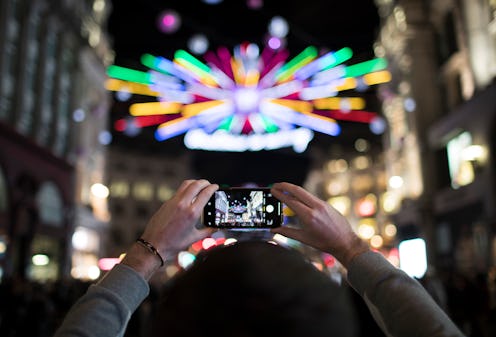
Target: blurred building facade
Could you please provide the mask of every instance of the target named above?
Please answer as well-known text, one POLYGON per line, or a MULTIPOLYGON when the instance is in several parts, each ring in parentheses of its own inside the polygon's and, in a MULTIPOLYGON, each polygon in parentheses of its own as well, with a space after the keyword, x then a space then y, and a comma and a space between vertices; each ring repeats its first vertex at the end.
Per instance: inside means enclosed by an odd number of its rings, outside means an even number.
MULTIPOLYGON (((88 1, 9 0, 0 2, 0 115, 0 277, 21 277, 41 281, 67 277, 71 273, 73 247, 71 241, 75 227, 89 227, 99 233, 108 221, 104 201, 94 199, 90 192, 90 185, 103 182, 105 158, 105 132, 110 101, 104 86, 105 65, 111 63, 113 57, 105 27, 110 2, 102 0, 88 1)), ((98 245, 89 248, 79 245, 85 253, 98 254, 98 245)))
POLYGON ((163 202, 171 198, 183 180, 193 178, 195 175, 191 168, 190 158, 186 154, 180 155, 162 155, 147 153, 142 150, 125 148, 121 146, 113 145, 108 149, 106 182, 109 187, 109 209, 111 217, 108 239, 106 245, 105 256, 112 258, 118 257, 127 250, 132 243, 139 237, 151 216, 159 209, 163 202))
POLYGON ((392 215, 398 228, 398 239, 404 239, 422 236, 428 243, 429 262, 438 269, 455 271, 472 277, 479 273, 485 273, 496 264, 495 243, 496 216, 494 209, 496 193, 495 167, 496 87, 494 80, 496 73, 495 27, 496 3, 492 1, 462 1, 440 0, 427 2, 418 0, 376 0, 381 18, 381 27, 375 47, 375 55, 388 57, 394 81, 380 88, 384 114, 389 123, 389 132, 385 139, 385 164, 389 182, 388 191, 395 196, 396 210, 392 215))

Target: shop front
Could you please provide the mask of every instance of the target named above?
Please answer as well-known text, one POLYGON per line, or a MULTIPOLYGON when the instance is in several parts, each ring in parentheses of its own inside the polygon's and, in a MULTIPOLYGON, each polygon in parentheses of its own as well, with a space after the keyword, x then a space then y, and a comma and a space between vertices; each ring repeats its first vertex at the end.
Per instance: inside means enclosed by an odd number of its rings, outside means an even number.
POLYGON ((0 123, 0 274, 2 278, 20 278, 41 281, 55 280, 65 276, 68 272, 70 262, 68 258, 70 246, 68 238, 72 232, 73 186, 73 168, 66 162, 45 149, 40 147, 29 139, 20 135, 7 126, 0 123))

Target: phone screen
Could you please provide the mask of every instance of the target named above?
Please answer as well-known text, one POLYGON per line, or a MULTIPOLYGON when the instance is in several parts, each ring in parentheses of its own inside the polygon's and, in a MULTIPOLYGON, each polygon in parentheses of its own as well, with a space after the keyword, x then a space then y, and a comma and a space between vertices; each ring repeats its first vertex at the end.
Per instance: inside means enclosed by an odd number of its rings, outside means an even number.
POLYGON ((217 190, 204 207, 203 218, 203 224, 208 227, 225 228, 273 228, 281 225, 283 219, 281 202, 272 195, 269 188, 231 188, 217 190))

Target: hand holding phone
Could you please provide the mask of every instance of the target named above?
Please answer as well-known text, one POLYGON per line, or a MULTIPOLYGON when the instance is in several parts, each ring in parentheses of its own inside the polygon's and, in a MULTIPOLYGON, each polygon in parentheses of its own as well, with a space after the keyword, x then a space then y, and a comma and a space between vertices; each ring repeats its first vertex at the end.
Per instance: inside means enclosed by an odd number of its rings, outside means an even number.
POLYGON ((273 228, 281 226, 283 219, 282 205, 280 201, 272 195, 269 188, 238 188, 225 188, 217 190, 207 203, 203 210, 202 221, 206 227, 222 228, 273 228))

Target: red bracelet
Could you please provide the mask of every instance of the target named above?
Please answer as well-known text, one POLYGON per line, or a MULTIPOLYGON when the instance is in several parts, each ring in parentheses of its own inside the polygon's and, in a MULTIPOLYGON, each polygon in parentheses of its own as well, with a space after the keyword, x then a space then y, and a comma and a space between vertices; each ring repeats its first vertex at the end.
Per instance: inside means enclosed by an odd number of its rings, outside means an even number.
POLYGON ((161 264, 161 268, 164 264, 164 260, 156 248, 149 242, 141 238, 140 238, 135 241, 137 242, 146 248, 160 259, 161 264))

